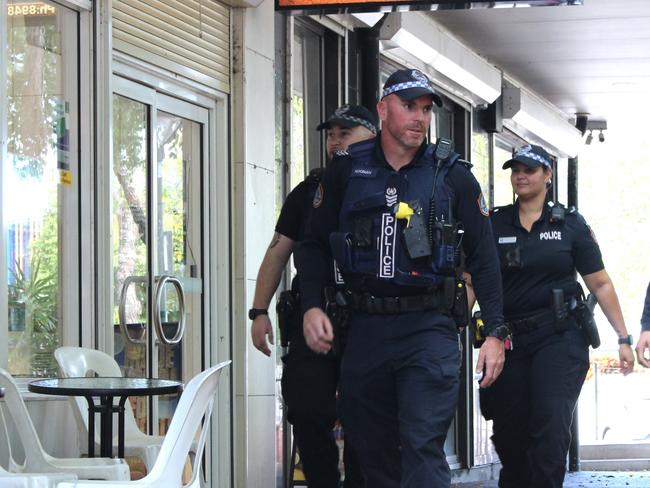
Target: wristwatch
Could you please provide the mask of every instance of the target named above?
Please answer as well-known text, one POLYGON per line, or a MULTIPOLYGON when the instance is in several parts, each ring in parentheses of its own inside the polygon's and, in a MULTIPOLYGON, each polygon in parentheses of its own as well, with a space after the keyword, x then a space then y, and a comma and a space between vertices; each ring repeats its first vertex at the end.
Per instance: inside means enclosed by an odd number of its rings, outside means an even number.
POLYGON ((633 342, 633 338, 632 335, 628 335, 625 337, 619 337, 618 340, 618 344, 621 345, 626 344, 632 346, 633 342))
POLYGON ((263 315, 268 315, 268 310, 266 309, 252 308, 248 311, 248 318, 251 320, 255 320, 258 316, 263 315))
POLYGON ((507 339, 511 334, 511 332, 508 326, 504 324, 502 324, 492 329, 486 333, 486 337, 495 337, 503 341, 507 339))

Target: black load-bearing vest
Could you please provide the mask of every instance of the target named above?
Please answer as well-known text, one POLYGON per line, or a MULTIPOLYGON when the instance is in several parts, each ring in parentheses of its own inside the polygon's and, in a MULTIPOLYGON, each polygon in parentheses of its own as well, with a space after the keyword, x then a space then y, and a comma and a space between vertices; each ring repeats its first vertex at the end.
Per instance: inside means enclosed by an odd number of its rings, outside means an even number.
POLYGON ((373 163, 375 141, 370 140, 351 145, 348 151, 352 166, 339 217, 339 227, 337 232, 331 234, 330 241, 333 255, 347 283, 359 283, 365 276, 398 285, 428 287, 439 285, 445 277, 454 274, 457 263, 457 250, 452 246, 432 245, 432 256, 412 259, 406 250, 403 231, 407 224, 406 219, 397 219, 394 210, 396 203, 403 202, 411 204, 417 202, 421 206, 425 222, 429 222, 430 212, 432 208, 438 220, 448 222, 453 220, 451 213, 452 191, 446 182, 447 173, 460 157, 454 152, 440 164, 435 180, 434 205, 431 200, 437 162, 434 157, 436 145, 429 145, 419 161, 397 171, 387 166, 378 166, 373 163))

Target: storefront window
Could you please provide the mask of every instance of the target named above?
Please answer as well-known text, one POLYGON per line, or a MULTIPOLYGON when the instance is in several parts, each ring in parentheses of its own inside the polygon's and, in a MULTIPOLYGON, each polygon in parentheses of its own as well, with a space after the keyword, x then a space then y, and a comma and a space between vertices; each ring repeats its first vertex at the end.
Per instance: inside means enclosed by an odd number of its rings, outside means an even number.
POLYGON ((322 86, 320 67, 322 63, 321 47, 322 41, 322 34, 314 30, 313 26, 298 21, 295 26, 292 48, 292 85, 290 123, 291 127, 291 150, 290 159, 289 190, 293 188, 304 179, 309 169, 321 166, 321 134, 315 130, 321 120, 322 86))
POLYGON ((494 187, 493 192, 493 207, 512 204, 514 200, 514 196, 510 179, 510 171, 502 169, 503 164, 508 160, 512 158, 513 150, 512 146, 496 138, 494 148, 494 172, 493 183, 494 187))
POLYGON ((64 264, 61 258, 62 228, 67 225, 77 225, 67 209, 76 184, 77 153, 77 31, 76 13, 47 2, 8 2, 7 7, 7 61, 6 84, 6 115, 7 145, 2 167, 4 244, 6 261, 7 342, 0 345, 6 352, 9 371, 16 375, 42 376, 55 375, 57 369, 52 352, 60 344, 62 316, 61 307, 62 289, 70 285, 63 273, 64 264))

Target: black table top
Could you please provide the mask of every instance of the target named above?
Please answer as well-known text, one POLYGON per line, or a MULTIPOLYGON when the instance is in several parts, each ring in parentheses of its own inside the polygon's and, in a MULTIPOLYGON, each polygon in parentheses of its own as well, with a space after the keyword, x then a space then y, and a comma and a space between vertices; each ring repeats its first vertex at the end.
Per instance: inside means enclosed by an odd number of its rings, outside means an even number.
POLYGON ((116 377, 79 377, 75 378, 59 378, 45 379, 33 381, 28 384, 28 390, 35 393, 54 395, 81 396, 125 396, 144 396, 180 393, 183 388, 183 383, 174 380, 116 377))

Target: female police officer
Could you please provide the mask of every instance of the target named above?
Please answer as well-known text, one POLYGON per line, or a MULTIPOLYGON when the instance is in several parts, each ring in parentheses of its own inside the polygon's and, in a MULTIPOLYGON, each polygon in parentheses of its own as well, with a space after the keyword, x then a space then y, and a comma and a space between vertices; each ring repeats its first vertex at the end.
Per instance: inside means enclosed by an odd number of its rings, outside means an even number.
POLYGON ((622 373, 627 374, 633 370, 634 360, 631 343, 612 282, 604 268, 599 247, 583 217, 574 210, 568 210, 548 200, 547 189, 552 176, 551 161, 547 152, 539 146, 529 145, 517 150, 514 157, 503 165, 504 169, 511 168, 511 183, 517 198, 515 204, 496 209, 492 215, 493 230, 501 263, 504 300, 504 317, 513 334, 513 350, 507 352, 505 366, 501 375, 491 387, 481 389, 481 408, 484 416, 494 421, 492 439, 502 464, 499 487, 522 488, 561 487, 565 473, 565 464, 569 445, 572 414, 589 365, 588 344, 571 312, 580 288, 575 278, 576 269, 581 275, 590 292, 594 294, 611 325, 619 336, 619 354, 622 373))

